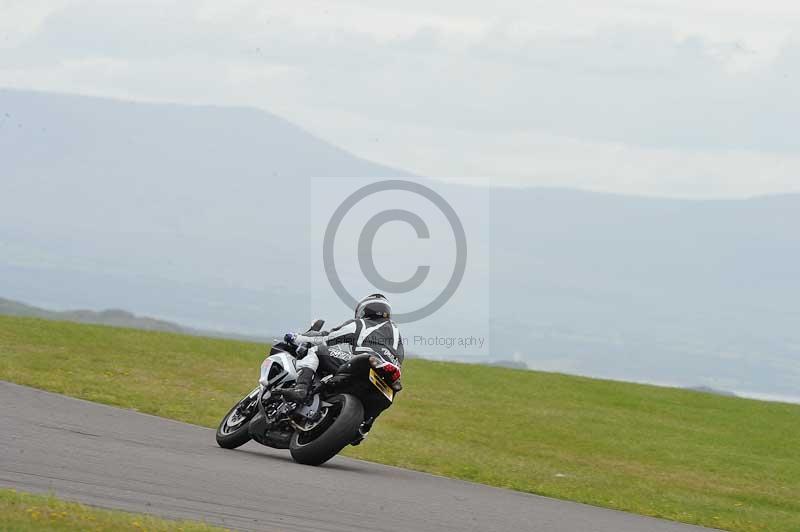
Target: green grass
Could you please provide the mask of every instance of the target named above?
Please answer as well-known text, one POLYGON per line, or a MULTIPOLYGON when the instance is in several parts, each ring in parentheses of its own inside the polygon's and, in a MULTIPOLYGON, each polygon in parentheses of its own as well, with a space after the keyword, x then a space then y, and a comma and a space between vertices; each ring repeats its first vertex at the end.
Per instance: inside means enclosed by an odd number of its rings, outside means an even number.
MULTIPOLYGON (((350 456, 508 488, 735 531, 800 531, 800 406, 704 394, 691 391, 518 370, 416 360, 409 360, 404 368, 404 389, 395 406, 383 416, 364 444, 345 453, 350 456)), ((215 428, 227 409, 254 386, 266 347, 258 344, 23 318, 0 317, 0 379, 215 428)))
POLYGON ((56 532, 140 532, 144 531, 165 532, 221 532, 226 529, 212 527, 199 522, 166 520, 145 515, 116 511, 102 510, 75 503, 68 502, 49 496, 27 494, 8 489, 0 489, 0 532, 32 532, 44 530, 56 532))

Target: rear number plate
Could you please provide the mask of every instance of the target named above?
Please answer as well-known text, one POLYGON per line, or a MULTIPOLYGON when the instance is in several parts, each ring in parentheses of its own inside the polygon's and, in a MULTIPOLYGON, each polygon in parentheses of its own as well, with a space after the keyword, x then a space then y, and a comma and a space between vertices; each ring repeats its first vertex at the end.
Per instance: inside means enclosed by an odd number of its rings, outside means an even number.
POLYGON ((382 393, 390 402, 393 400, 394 390, 380 378, 376 372, 371 368, 369 374, 369 379, 382 393))

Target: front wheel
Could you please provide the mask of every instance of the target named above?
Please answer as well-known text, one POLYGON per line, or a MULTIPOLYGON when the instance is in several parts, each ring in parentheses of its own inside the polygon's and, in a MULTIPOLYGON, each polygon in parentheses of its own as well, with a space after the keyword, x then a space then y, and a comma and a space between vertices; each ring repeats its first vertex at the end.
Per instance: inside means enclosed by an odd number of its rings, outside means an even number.
POLYGON ((223 418, 216 432, 216 440, 219 446, 228 449, 234 449, 248 442, 251 438, 249 431, 249 422, 256 413, 255 402, 261 388, 257 388, 249 394, 234 406, 223 418))
POLYGON ((293 458, 298 463, 317 466, 329 460, 355 439, 359 428, 364 419, 364 411, 362 403, 354 396, 346 394, 340 394, 326 400, 333 406, 327 407, 323 418, 318 425, 309 431, 298 431, 293 434, 290 441, 290 451, 293 458))

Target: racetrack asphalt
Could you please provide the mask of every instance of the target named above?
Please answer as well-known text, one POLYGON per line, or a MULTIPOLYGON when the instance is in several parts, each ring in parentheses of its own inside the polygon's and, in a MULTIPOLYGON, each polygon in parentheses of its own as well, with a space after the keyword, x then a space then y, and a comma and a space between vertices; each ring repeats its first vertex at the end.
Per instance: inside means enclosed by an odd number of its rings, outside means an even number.
POLYGON ((342 457, 316 468, 294 464, 288 452, 270 449, 251 442, 236 450, 219 449, 210 429, 72 398, 0 381, 0 486, 35 492, 50 491, 60 497, 96 506, 158 515, 163 517, 200 520, 232 529, 267 531, 427 531, 642 532, 688 532, 706 529, 580 504, 480 485, 342 457))

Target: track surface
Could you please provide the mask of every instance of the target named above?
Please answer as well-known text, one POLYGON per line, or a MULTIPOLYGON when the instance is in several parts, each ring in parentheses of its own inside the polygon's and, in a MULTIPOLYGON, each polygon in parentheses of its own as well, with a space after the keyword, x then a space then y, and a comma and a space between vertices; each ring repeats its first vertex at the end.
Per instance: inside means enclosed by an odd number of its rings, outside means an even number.
POLYGON ((218 448, 213 430, 58 395, 0 381, 0 486, 32 491, 52 490, 57 496, 98 506, 155 514, 172 518, 197 519, 235 529, 277 531, 329 531, 380 530, 409 532, 443 531, 630 532, 685 532, 704 529, 625 513, 483 486, 340 457, 317 469, 292 463, 288 451, 274 451, 251 442, 235 452, 218 448))

